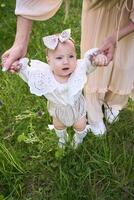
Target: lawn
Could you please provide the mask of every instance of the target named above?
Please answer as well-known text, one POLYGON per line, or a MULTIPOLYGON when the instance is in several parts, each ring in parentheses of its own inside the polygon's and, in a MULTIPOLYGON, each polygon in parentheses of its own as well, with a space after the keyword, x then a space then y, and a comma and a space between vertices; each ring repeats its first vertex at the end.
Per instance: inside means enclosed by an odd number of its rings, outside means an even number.
MULTIPOLYGON (((111 125, 106 122, 107 132, 105 136, 97 137, 89 132, 82 145, 77 150, 73 150, 68 143, 64 152, 57 148, 57 139, 53 131, 48 130, 48 126, 51 122, 51 118, 48 114, 46 107, 48 103, 41 97, 37 97, 29 93, 27 85, 15 74, 3 73, 0 70, 0 200, 90 200, 130 200, 134 199, 134 103, 130 99, 127 106, 121 111, 119 120, 111 125)), ((65 22, 64 4, 54 17, 46 22, 34 22, 32 33, 27 56, 36 59, 44 60, 44 54, 43 45, 41 38, 46 35, 61 31, 67 28, 71 28, 72 32, 72 36, 76 42, 78 58, 80 54, 80 29, 81 1, 72 0, 71 3, 69 16, 65 22)), ((13 42, 15 34, 16 18, 14 14, 15 0, 0 0, 0 54, 9 48, 13 42)), ((73 131, 69 127, 69 134, 72 138, 73 131)))

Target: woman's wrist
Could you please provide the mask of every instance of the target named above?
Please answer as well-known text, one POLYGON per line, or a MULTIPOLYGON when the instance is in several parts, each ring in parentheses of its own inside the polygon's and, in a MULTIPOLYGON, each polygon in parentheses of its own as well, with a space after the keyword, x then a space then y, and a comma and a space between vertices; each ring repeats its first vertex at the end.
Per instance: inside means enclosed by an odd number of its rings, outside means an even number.
POLYGON ((26 55, 27 51, 28 45, 19 43, 15 42, 17 43, 14 43, 12 47, 10 49, 10 55, 11 53, 13 57, 14 53, 18 58, 24 57, 26 55))
POLYGON ((111 43, 115 48, 116 46, 117 39, 115 34, 112 35, 108 37, 108 42, 111 43))
POLYGON ((27 47, 29 42, 29 40, 20 40, 22 39, 18 40, 20 39, 15 39, 15 40, 12 46, 14 47, 18 47, 22 48, 22 49, 27 47))

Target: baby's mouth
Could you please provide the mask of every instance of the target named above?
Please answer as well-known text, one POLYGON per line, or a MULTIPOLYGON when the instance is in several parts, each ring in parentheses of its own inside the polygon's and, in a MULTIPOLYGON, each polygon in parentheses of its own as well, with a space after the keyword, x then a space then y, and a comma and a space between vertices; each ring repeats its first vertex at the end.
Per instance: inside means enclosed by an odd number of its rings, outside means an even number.
POLYGON ((64 70, 65 70, 65 71, 70 69, 67 67, 65 68, 61 69, 64 70))

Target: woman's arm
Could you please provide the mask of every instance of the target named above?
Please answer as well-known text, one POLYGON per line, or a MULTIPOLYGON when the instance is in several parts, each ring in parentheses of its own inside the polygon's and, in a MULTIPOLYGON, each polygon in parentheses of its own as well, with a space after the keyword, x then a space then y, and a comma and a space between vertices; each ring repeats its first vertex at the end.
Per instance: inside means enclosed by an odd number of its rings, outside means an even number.
POLYGON ((105 39, 100 49, 107 57, 108 61, 108 65, 109 63, 113 58, 114 53, 116 45, 116 42, 119 41, 126 36, 134 31, 134 23, 131 21, 129 21, 128 24, 127 24, 118 31, 116 31, 110 36, 105 39))
POLYGON ((15 45, 22 45, 24 48, 24 46, 26 47, 28 46, 29 38, 32 26, 32 20, 27 19, 22 17, 23 16, 18 16, 17 19, 17 26, 16 35, 13 47, 15 45))
POLYGON ((13 63, 17 61, 19 59, 25 56, 27 52, 28 42, 29 44, 29 38, 32 27, 32 20, 27 19, 22 17, 23 16, 17 16, 17 24, 15 40, 12 47, 5 52, 2 56, 2 59, 3 71, 10 70, 11 67, 13 63))

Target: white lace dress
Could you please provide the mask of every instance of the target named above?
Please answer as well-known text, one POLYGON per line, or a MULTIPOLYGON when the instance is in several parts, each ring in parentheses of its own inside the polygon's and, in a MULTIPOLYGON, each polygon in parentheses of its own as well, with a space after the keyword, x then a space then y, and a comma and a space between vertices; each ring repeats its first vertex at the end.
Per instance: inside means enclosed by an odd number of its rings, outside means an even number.
POLYGON ((88 51, 85 55, 84 59, 79 60, 77 61, 77 65, 75 70, 70 76, 66 83, 60 83, 56 81, 49 65, 45 63, 38 60, 31 60, 30 63, 30 67, 29 64, 29 60, 28 58, 24 58, 19 61, 22 65, 22 66, 19 73, 20 77, 28 84, 31 93, 36 95, 39 96, 45 96, 48 101, 48 110, 51 116, 52 116, 59 119, 64 125, 68 126, 72 126, 77 120, 86 115, 86 107, 85 100, 82 93, 82 90, 87 79, 86 75, 90 73, 96 69, 96 67, 92 66, 90 61, 89 60, 90 51, 88 51))

